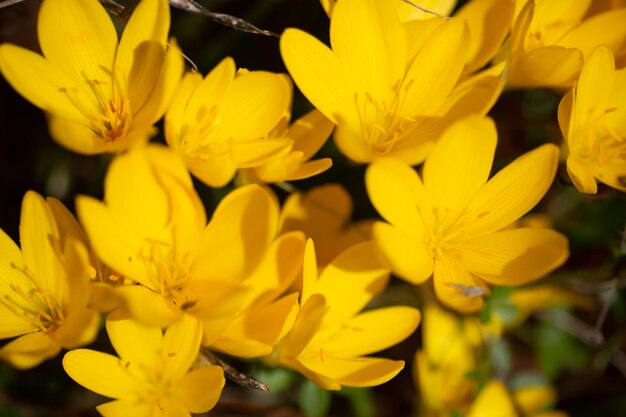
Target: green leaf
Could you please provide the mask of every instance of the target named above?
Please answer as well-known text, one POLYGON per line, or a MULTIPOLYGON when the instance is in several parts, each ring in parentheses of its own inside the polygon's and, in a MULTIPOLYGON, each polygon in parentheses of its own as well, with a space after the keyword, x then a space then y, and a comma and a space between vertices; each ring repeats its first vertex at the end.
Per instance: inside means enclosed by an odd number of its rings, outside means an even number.
POLYGON ((336 393, 339 395, 345 397, 348 401, 355 417, 375 417, 376 411, 371 389, 367 388, 358 388, 346 387, 336 393))
MULTIPOLYGON (((585 346, 574 337, 548 323, 542 322, 537 329, 537 348, 538 360, 541 370, 548 376, 552 378, 556 376, 565 370, 574 371, 580 371, 584 369, 588 360, 588 355, 585 346)), ((563 313, 568 314, 565 310, 563 313)))
POLYGON ((307 380, 302 385, 299 390, 297 402, 300 409, 307 417, 321 417, 327 414, 330 406, 332 396, 330 392, 322 389, 313 383, 307 380))
POLYGON ((488 346, 489 346, 489 353, 490 357, 495 373, 500 376, 505 376, 509 374, 511 369, 512 360, 512 356, 510 348, 507 341, 504 339, 499 339, 490 342, 488 346))

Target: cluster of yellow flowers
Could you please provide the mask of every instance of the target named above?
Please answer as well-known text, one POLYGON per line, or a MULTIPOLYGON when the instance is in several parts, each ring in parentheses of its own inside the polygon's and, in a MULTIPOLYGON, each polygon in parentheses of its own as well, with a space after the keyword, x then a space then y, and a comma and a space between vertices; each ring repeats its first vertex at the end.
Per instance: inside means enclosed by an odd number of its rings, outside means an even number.
POLYGON ((420 2, 431 14, 401 0, 321 0, 330 20, 330 47, 299 29, 287 29, 280 38, 280 51, 291 78, 316 109, 291 122, 292 83, 287 75, 240 69, 227 57, 205 77, 185 70, 182 52, 173 39, 168 40, 170 13, 168 0, 141 0, 118 38, 113 22, 98 0, 43 0, 37 25, 42 55, 10 44, 0 45, 0 72, 21 95, 46 112, 52 137, 60 144, 82 154, 117 153, 106 174, 103 201, 81 195, 76 200, 77 219, 57 200, 28 191, 23 200, 20 228, 21 251, 5 233, 0 231, 0 339, 14 339, 0 347, 0 358, 21 369, 33 367, 65 350, 64 369, 80 385, 114 400, 97 407, 102 416, 185 416, 210 410, 217 402, 225 382, 222 368, 206 360, 208 350, 290 368, 327 390, 384 384, 402 370, 405 362, 369 355, 400 343, 416 330, 422 314, 412 306, 365 307, 386 288, 391 274, 418 286, 432 278, 434 296, 424 305, 423 348, 416 355, 415 374, 428 415, 447 416, 454 412, 487 417, 496 404, 501 416, 561 416, 559 411, 545 411, 555 396, 549 387, 512 390, 496 379, 486 384, 474 400, 478 384, 466 375, 476 368, 483 345, 524 320, 531 311, 562 302, 588 309, 590 301, 549 287, 514 290, 509 300, 520 308, 512 322, 493 316, 488 328, 474 316, 458 317, 436 303, 460 313, 479 313, 492 286, 520 286, 543 277, 563 264, 568 256, 568 238, 551 228, 530 226, 520 219, 536 206, 553 183, 561 152, 555 144, 545 144, 523 155, 490 177, 498 139, 495 122, 486 115, 505 88, 549 87, 564 92, 558 116, 565 143, 562 150, 572 182, 581 193, 597 193, 597 181, 626 192, 626 70, 620 69, 626 61, 626 8, 584 0, 471 0, 449 19, 455 1, 420 2), (336 147, 351 161, 369 164, 364 178, 370 201, 382 218, 348 225, 351 209, 349 194, 336 183, 291 195, 281 209, 268 184, 308 178, 331 168, 330 158, 311 160, 334 130, 336 147), (209 220, 189 174, 213 188, 235 181, 239 187, 223 198, 209 220), (104 314, 107 334, 118 356, 80 348, 94 341, 104 314), (167 146, 148 143, 162 117, 167 146), (412 166, 424 163, 419 174, 412 166))

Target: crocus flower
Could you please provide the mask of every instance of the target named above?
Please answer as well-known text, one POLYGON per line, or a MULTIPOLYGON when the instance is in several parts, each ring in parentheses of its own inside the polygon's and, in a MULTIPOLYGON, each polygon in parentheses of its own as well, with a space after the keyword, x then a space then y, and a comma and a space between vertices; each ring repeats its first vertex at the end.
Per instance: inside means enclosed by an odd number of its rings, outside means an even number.
POLYGON ((410 164, 421 163, 440 132, 452 122, 471 113, 483 114, 489 109, 500 90, 497 76, 485 80, 483 76, 459 81, 466 63, 469 43, 465 21, 457 19, 431 19, 403 24, 390 1, 370 0, 340 0, 334 8, 330 24, 331 49, 305 32, 295 29, 287 29, 280 38, 281 53, 286 66, 300 90, 322 113, 337 125, 334 140, 341 152, 356 162, 366 163, 385 156, 400 159, 410 164))
POLYGON ((64 369, 72 379, 92 391, 115 400, 98 406, 97 410, 105 417, 139 417, 156 416, 189 417, 190 413, 203 413, 208 411, 217 403, 225 382, 222 368, 214 365, 193 366, 199 351, 203 329, 197 319, 189 316, 172 325, 163 333, 159 327, 145 326, 131 320, 108 320, 106 326, 109 338, 119 357, 87 349, 77 349, 66 354, 63 360, 64 369))
POLYGON ((96 312, 87 308, 89 293, 88 256, 85 248, 79 241, 61 234, 50 207, 39 194, 30 191, 24 196, 20 224, 21 251, 4 232, 0 230, 0 339, 16 338, 0 348, 0 357, 18 368, 30 368, 55 355, 63 348, 71 349, 91 343, 97 334, 99 317, 96 312))
POLYGON ((204 208, 193 187, 191 179, 180 156, 165 147, 154 145, 134 149, 114 160, 107 174, 105 184, 105 203, 89 197, 79 197, 77 204, 78 215, 97 254, 110 267, 138 285, 120 285, 112 288, 123 301, 121 306, 129 316, 146 324, 166 326, 186 315, 194 316, 202 321, 205 333, 203 343, 208 344, 215 340, 233 319, 274 284, 290 280, 273 274, 290 273, 297 274, 302 260, 289 249, 292 244, 304 248, 303 238, 292 235, 275 240, 279 209, 274 199, 261 187, 254 185, 239 188, 222 199, 208 224, 204 208), (254 277, 255 269, 269 263, 263 270, 271 272, 254 277))
POLYGON ((507 83, 513 87, 549 87, 568 88, 572 86, 580 73, 583 62, 598 45, 607 45, 617 57, 626 54, 626 26, 622 24, 626 19, 626 8, 611 10, 585 19, 585 15, 591 4, 592 0, 563 0, 559 1, 541 0, 516 0, 516 16, 509 43, 507 83))
POLYGON ((392 159, 384 159, 370 166, 366 174, 366 183, 370 199, 377 210, 388 223, 380 222, 374 224, 373 236, 378 248, 394 273, 412 283, 421 284, 432 275, 437 296, 444 303, 462 312, 478 311, 482 306, 482 297, 488 290, 486 283, 501 285, 520 285, 539 278, 562 264, 568 256, 567 238, 551 229, 537 228, 521 228, 505 229, 536 205, 552 183, 558 163, 558 148, 551 144, 544 145, 520 157, 487 181, 491 170, 497 139, 495 125, 490 119, 472 116, 455 123, 446 131, 425 162, 422 178, 408 166, 392 159))
POLYGON ((145 140, 153 134, 153 125, 162 115, 179 82, 183 69, 182 55, 175 45, 167 46, 170 17, 168 0, 141 0, 130 19, 119 42, 115 27, 106 11, 97 0, 44 0, 41 6, 38 22, 38 37, 43 56, 11 44, 0 45, 0 70, 6 79, 21 95, 48 114, 51 136, 62 145, 76 152, 87 154, 121 151, 135 142, 145 140))
POLYGON ((362 387, 379 385, 393 378, 404 366, 404 362, 382 358, 365 356, 396 344, 408 337, 418 326, 420 318, 419 311, 411 307, 401 306, 382 308, 361 312, 368 302, 386 287, 389 271, 379 265, 371 242, 364 242, 347 249, 329 264, 318 277, 314 244, 309 240, 306 245, 304 262, 303 279, 299 314, 289 334, 279 343, 267 360, 296 370, 324 389, 337 390, 344 386, 362 387))
POLYGON ((221 187, 233 179, 237 169, 258 167, 281 155, 286 155, 291 151, 292 140, 282 136, 273 137, 269 134, 287 115, 291 101, 292 87, 286 75, 260 71, 236 71, 235 64, 231 58, 226 58, 204 78, 198 73, 187 73, 173 102, 165 117, 165 134, 168 144, 183 157, 187 166, 194 176, 210 186, 221 187))
POLYGON ((585 63, 575 87, 564 96, 559 107, 559 123, 567 144, 568 153, 567 160, 567 168, 569 175, 579 192, 595 194, 597 190, 597 180, 621 191, 626 191, 626 94, 626 70, 616 70, 612 52, 607 47, 601 46, 594 50, 585 63))

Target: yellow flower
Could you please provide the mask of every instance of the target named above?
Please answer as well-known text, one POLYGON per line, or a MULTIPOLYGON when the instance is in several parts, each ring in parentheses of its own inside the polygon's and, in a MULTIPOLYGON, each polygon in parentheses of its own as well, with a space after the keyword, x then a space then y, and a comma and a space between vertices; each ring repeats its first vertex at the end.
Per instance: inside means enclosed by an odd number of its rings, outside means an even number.
POLYGON ((302 231, 315 242, 316 255, 319 266, 324 267, 344 250, 357 243, 370 239, 370 231, 373 220, 363 220, 351 223, 350 219, 353 205, 350 194, 339 184, 328 184, 315 187, 305 193, 296 192, 291 194, 284 203, 281 213, 279 227, 282 232, 294 231, 298 230, 302 231))
POLYGON ((183 69, 182 56, 175 45, 165 50, 169 24, 169 3, 165 0, 142 0, 132 15, 119 42, 115 28, 107 13, 97 0, 44 0, 41 6, 38 22, 38 36, 43 56, 11 44, 0 45, 0 70, 11 85, 28 100, 48 113, 51 136, 62 145, 76 152, 90 154, 123 150, 135 142, 146 140, 154 131, 153 125, 162 115, 179 82, 183 69))
POLYGON ((427 303, 423 311, 422 335, 423 345, 423 350, 416 353, 413 374, 420 391, 420 396, 427 410, 434 411, 439 415, 449 415, 456 411, 464 411, 471 399, 477 383, 468 375, 478 367, 478 352, 481 345, 480 330, 480 325, 475 317, 460 318, 444 310, 433 303, 427 303))
POLYGON ((143 326, 131 320, 108 320, 106 325, 109 338, 119 357, 87 349, 79 349, 67 353, 63 360, 64 369, 72 379, 93 392, 116 400, 98 406, 97 410, 105 417, 132 417, 153 416, 188 417, 190 413, 203 413, 209 411, 217 402, 225 382, 222 368, 214 365, 199 366, 190 370, 198 354, 203 329, 195 318, 186 317, 171 326, 163 333, 160 328, 143 326))
POLYGON ((55 355, 63 348, 70 349, 91 343, 97 334, 99 317, 95 312, 87 308, 88 294, 88 258, 85 248, 76 239, 61 234, 50 207, 39 194, 29 191, 23 199, 20 227, 21 251, 5 233, 0 230, 0 339, 18 337, 0 348, 0 357, 18 368, 30 368, 55 355))
POLYGON ((293 278, 274 274, 254 275, 256 269, 267 261, 276 274, 296 274, 302 261, 289 250, 290 245, 304 246, 302 237, 288 235, 274 242, 278 218, 278 207, 273 198, 259 186, 253 185, 239 188, 225 197, 217 207, 208 226, 204 208, 193 187, 191 179, 180 157, 167 148, 156 145, 132 150, 114 160, 107 174, 105 184, 105 203, 84 196, 77 199, 77 211, 96 252, 104 262, 116 271, 139 284, 113 287, 123 301, 123 307, 130 316, 144 323, 165 326, 188 314, 201 319, 204 327, 204 345, 213 342, 232 320, 256 298, 286 280, 285 288, 293 278))
POLYGON ((287 154, 278 156, 259 166, 241 170, 240 175, 243 182, 272 183, 305 179, 326 171, 332 166, 331 158, 325 158, 309 161, 320 149, 325 143, 334 128, 334 124, 316 109, 314 109, 294 122, 291 126, 287 127, 288 119, 284 118, 269 136, 278 138, 283 137, 293 140, 293 149, 287 154))
POLYGON ((293 141, 285 137, 270 137, 270 133, 288 113, 292 94, 292 88, 287 76, 261 71, 236 71, 235 64, 231 58, 226 58, 203 79, 198 73, 187 73, 165 117, 165 134, 168 144, 182 155, 189 170, 199 179, 210 186, 219 187, 226 185, 234 176, 237 169, 258 167, 281 155, 288 155, 293 141))
POLYGON ((593 0, 516 0, 516 17, 512 30, 510 41, 508 80, 508 84, 514 87, 551 87, 568 88, 573 85, 582 67, 583 59, 588 57, 594 48, 600 45, 606 45, 618 56, 626 55, 626 27, 622 24, 626 19, 626 9, 611 10, 588 18, 584 17, 593 0))
POLYGON ((340 0, 334 9, 330 25, 332 50, 308 34, 297 29, 287 29, 282 36, 280 44, 282 57, 294 81, 307 98, 338 127, 333 138, 341 152, 356 162, 369 162, 383 156, 398 158, 410 164, 420 163, 443 129, 453 121, 471 113, 485 114, 497 96, 500 84, 498 77, 483 75, 459 82, 466 61, 469 42, 464 21, 456 19, 447 20, 440 18, 402 24, 391 2, 375 0, 340 0))
POLYGON ((313 242, 309 239, 305 250, 300 312, 291 331, 276 347, 268 361, 285 366, 300 372, 323 389, 338 390, 343 386, 364 387, 382 384, 395 376, 404 367, 404 362, 364 356, 392 346, 408 337, 418 326, 420 318, 419 311, 411 307, 399 306, 376 309, 360 313, 373 297, 383 291, 388 281, 388 271, 379 265, 371 242, 360 243, 343 252, 326 267, 318 278, 317 266, 313 242))
POLYGON ((626 191, 626 94, 626 70, 616 70, 613 55, 607 47, 600 46, 587 58, 575 87, 563 97, 559 107, 559 123, 568 148, 567 167, 569 175, 577 189, 583 193, 597 193, 597 180, 621 191, 626 191))
POLYGON ((424 165, 422 181, 415 171, 399 161, 385 159, 372 164, 366 172, 366 183, 370 199, 377 210, 388 223, 378 222, 374 225, 373 236, 379 250, 389 263, 394 273, 412 283, 421 284, 433 275, 435 292, 441 301, 459 311, 470 312, 479 310, 483 304, 482 296, 488 289, 486 283, 501 285, 519 285, 539 278, 562 264, 568 256, 567 239, 553 230, 537 228, 519 228, 503 230, 531 209, 543 196, 553 181, 558 162, 558 148, 549 143, 520 157, 488 181, 497 141, 496 129, 491 119, 471 116, 456 123, 447 130, 430 154, 424 165))

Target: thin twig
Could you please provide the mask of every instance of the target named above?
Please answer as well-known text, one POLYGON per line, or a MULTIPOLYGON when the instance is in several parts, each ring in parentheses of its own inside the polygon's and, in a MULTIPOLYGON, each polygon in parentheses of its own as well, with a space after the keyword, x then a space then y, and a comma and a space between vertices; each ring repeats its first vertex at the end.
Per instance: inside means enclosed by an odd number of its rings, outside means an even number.
POLYGON ((208 349, 203 347, 200 351, 208 361, 223 368, 226 375, 230 380, 244 387, 263 391, 267 392, 270 391, 269 387, 264 383, 256 379, 249 375, 239 371, 223 360, 215 355, 215 354, 208 349))
POLYGON ((202 15, 212 20, 217 23, 245 32, 275 37, 280 37, 276 33, 258 28, 242 19, 231 15, 213 12, 205 8, 194 0, 170 0, 171 7, 172 6, 182 10, 202 15))
POLYGON ((421 11, 438 17, 442 17, 446 19, 450 19, 450 17, 446 16, 440 14, 427 9, 409 0, 402 0, 406 3, 416 8, 421 11))
POLYGON ((0 2, 0 9, 16 4, 23 2, 25 0, 4 0, 0 2))

